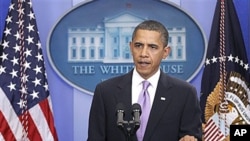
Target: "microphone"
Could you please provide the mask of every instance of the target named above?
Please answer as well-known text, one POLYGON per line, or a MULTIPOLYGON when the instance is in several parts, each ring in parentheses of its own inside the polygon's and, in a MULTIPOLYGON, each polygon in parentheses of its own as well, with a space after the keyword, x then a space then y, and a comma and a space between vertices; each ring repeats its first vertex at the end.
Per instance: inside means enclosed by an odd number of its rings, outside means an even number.
POLYGON ((140 104, 136 103, 132 105, 132 114, 134 118, 134 123, 136 127, 136 131, 139 127, 140 125, 140 118, 141 112, 141 108, 140 104))
POLYGON ((118 103, 116 107, 116 111, 117 121, 117 126, 122 127, 123 127, 124 120, 123 119, 125 115, 124 110, 124 105, 122 103, 118 103))

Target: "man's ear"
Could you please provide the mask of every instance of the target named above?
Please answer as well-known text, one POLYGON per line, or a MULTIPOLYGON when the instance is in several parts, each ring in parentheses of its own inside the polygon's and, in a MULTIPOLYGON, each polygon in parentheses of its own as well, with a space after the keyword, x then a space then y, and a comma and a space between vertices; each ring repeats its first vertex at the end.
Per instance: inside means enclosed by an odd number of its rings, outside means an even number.
POLYGON ((166 57, 170 54, 171 48, 170 46, 166 46, 165 48, 164 46, 164 51, 163 58, 161 59, 166 59, 166 57))
POLYGON ((132 41, 130 41, 129 44, 130 50, 131 55, 132 53, 132 41))

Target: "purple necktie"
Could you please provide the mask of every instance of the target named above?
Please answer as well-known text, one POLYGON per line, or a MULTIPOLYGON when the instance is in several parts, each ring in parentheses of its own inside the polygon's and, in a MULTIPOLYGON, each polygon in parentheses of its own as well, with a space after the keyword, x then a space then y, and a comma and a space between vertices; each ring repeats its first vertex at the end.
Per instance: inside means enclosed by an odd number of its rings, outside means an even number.
POLYGON ((147 89, 150 84, 148 81, 143 81, 142 84, 143 82, 143 87, 142 91, 139 96, 138 102, 141 106, 141 109, 142 111, 140 119, 141 119, 141 123, 139 129, 137 131, 137 137, 138 141, 142 141, 143 139, 143 138, 146 128, 149 115, 151 109, 150 98, 149 94, 147 89))

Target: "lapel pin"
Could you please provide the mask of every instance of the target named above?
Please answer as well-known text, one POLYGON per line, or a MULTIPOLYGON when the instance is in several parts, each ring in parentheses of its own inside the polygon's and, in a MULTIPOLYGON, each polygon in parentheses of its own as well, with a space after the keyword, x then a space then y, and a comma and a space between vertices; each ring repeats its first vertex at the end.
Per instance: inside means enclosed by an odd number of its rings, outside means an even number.
POLYGON ((161 97, 161 100, 165 101, 167 99, 165 97, 161 97))

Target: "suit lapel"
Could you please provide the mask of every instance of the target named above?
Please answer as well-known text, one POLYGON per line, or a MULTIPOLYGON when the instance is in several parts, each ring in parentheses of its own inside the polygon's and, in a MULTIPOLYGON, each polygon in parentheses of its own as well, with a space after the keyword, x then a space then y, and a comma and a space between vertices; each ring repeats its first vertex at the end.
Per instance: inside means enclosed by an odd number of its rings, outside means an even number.
MULTIPOLYGON (((122 81, 117 82, 117 89, 118 89, 116 94, 115 94, 116 96, 117 104, 120 103, 122 103, 125 107, 126 113, 130 112, 131 104, 132 103, 131 96, 131 88, 132 76, 132 72, 129 73, 125 75, 124 76, 121 80, 122 81)), ((127 119, 131 118, 130 114, 126 114, 125 120, 126 119, 127 119), (130 115, 128 116, 126 116, 126 115, 130 115)))
POLYGON ((168 90, 171 86, 171 84, 169 80, 166 75, 162 72, 161 71, 161 75, 158 84, 157 89, 152 107, 150 114, 150 115, 147 126, 146 132, 144 136, 144 141, 148 140, 152 134, 159 123, 160 120, 162 116, 166 111, 168 107, 168 105, 171 99, 171 94, 168 93, 168 90))

